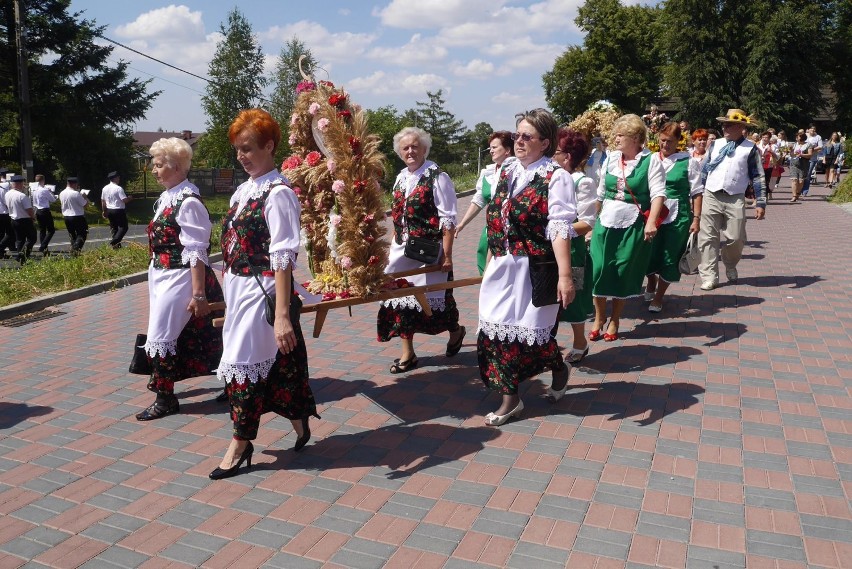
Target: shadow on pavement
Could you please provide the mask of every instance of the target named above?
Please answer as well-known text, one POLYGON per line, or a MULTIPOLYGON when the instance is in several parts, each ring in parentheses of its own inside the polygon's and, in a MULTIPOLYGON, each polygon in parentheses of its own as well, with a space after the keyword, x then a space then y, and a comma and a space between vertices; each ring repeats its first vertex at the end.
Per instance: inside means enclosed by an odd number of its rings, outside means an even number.
POLYGON ((586 357, 578 368, 585 373, 594 374, 621 373, 635 373, 659 367, 671 366, 677 363, 687 361, 691 358, 702 354, 701 350, 687 346, 659 346, 643 344, 643 345, 619 345, 601 350, 594 350, 586 357))
POLYGON ((770 287, 789 286, 794 289, 803 288, 825 280, 823 277, 815 275, 807 276, 790 276, 778 275, 780 276, 766 275, 768 276, 750 277, 742 277, 738 279, 737 285, 759 287, 770 287))
MULTIPOLYGON (((707 346, 715 346, 723 342, 736 339, 744 335, 747 331, 747 326, 741 323, 733 322, 714 322, 698 320, 666 322, 641 322, 624 337, 631 339, 680 338, 708 338, 707 346)), ((650 352, 661 347, 647 346, 637 346, 643 350, 647 350, 650 352)), ((683 347, 676 347, 677 351, 691 349, 683 347)))
POLYGON ((21 403, 16 403, 0 402, 0 429, 6 429, 14 426, 21 422, 34 417, 46 415, 53 411, 53 407, 39 406, 32 406, 21 403))

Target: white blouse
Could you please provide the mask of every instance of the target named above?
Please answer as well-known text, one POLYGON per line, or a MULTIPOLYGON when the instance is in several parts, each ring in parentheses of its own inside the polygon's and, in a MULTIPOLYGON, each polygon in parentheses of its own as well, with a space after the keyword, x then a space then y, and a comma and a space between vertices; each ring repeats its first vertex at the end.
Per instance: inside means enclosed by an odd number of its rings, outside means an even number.
MULTIPOLYGON (((623 197, 625 201, 604 199, 606 189, 605 180, 607 172, 618 178, 627 177, 632 173, 641 157, 651 152, 644 148, 634 159, 626 161, 622 170, 622 151, 613 151, 609 153, 607 160, 602 169, 597 191, 597 200, 603 202, 601 211, 598 219, 602 226, 609 228, 627 228, 634 224, 639 215, 639 209, 627 192, 620 192, 617 197, 623 197)), ((650 158, 647 174, 651 200, 666 195, 666 171, 659 157, 659 153, 655 153, 650 158)))
POLYGON ((481 209, 485 208, 488 202, 484 199, 483 192, 484 181, 488 180, 491 190, 489 201, 493 198, 499 176, 499 171, 493 162, 482 169, 476 184, 476 191, 472 199, 472 203, 476 204, 481 209))

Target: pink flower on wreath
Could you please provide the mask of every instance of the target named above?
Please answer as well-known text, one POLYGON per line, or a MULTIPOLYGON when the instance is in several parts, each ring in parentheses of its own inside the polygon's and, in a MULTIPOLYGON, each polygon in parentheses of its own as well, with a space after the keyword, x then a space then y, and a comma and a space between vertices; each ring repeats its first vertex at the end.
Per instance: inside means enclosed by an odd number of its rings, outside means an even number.
POLYGON ((293 187, 292 189, 294 193, 297 197, 301 196, 302 190, 300 187, 293 187))
POLYGON ((315 115, 318 110, 320 109, 320 105, 318 103, 314 102, 310 104, 308 111, 310 115, 315 115))
POLYGON ((299 120, 299 116, 295 113, 294 112, 291 116, 290 123, 291 126, 293 126, 297 124, 299 120))
POLYGON ((342 216, 338 214, 334 214, 330 215, 329 220, 332 225, 333 226, 338 227, 342 219, 342 216))
POLYGON ((350 269, 352 266, 352 262, 351 258, 347 256, 343 256, 340 260, 340 267, 346 270, 350 269))
POLYGON ((306 91, 310 91, 316 89, 316 84, 310 81, 302 81, 297 84, 296 91, 297 95, 301 93, 306 91))
POLYGON ((329 173, 333 173, 336 166, 336 162, 332 159, 331 158, 327 160, 327 166, 329 173))
POLYGON ((322 131, 325 131, 329 123, 329 119, 325 118, 320 118, 317 123, 318 128, 322 131))
POLYGON ((311 151, 306 157, 306 162, 310 167, 314 167, 318 165, 322 159, 322 155, 317 151, 311 151))
POLYGON ((339 194, 343 192, 345 188, 345 184, 341 179, 340 181, 339 179, 334 181, 332 185, 332 189, 335 194, 339 194))
POLYGON ((282 170, 289 170, 294 169, 302 165, 302 159, 297 155, 292 155, 284 160, 282 164, 282 170))
POLYGON ((292 133, 291 133, 288 138, 288 142, 290 146, 293 146, 296 142, 296 135, 292 133))

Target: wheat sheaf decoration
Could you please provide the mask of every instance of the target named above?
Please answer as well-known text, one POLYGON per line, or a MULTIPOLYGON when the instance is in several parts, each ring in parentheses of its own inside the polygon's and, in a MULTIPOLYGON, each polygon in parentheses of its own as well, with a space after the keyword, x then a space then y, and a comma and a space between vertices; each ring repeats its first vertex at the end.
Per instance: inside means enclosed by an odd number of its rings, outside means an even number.
POLYGON ((387 231, 380 184, 383 174, 384 155, 378 150, 380 138, 368 132, 366 115, 360 106, 352 104, 347 93, 328 81, 314 81, 307 77, 297 86, 297 98, 291 118, 289 143, 293 152, 282 164, 282 171, 290 181, 301 202, 302 239, 309 257, 309 266, 314 279, 305 285, 309 291, 329 299, 367 296, 380 291, 386 279, 384 273, 388 258, 388 242, 383 238, 387 231))
POLYGON ((590 139, 599 136, 603 137, 612 148, 614 144, 612 129, 614 123, 621 115, 620 110, 613 104, 605 100, 601 100, 594 103, 584 112, 573 120, 568 126, 571 129, 583 133, 590 139))

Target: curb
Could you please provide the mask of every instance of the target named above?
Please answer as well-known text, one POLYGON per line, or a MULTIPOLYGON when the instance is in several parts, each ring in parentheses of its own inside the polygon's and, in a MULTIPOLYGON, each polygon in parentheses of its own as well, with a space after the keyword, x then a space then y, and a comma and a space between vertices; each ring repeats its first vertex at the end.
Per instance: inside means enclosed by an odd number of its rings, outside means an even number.
MULTIPOLYGON (((35 312, 93 295, 111 291, 147 281, 148 275, 148 270, 141 272, 75 289, 37 298, 0 308, 0 321, 5 320, 24 314, 35 312)), ((208 257, 211 263, 221 261, 222 253, 216 253, 208 257)))

